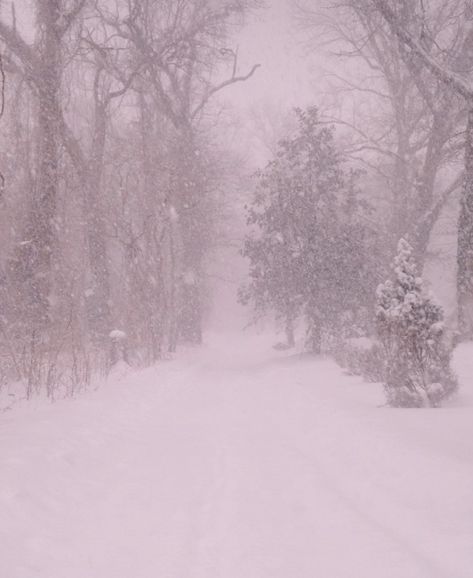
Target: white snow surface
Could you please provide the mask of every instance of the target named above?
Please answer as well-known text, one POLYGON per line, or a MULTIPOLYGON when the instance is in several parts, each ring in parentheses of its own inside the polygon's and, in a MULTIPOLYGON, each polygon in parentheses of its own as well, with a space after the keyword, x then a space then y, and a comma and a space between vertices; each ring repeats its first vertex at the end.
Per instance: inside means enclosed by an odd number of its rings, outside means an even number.
POLYGON ((473 568, 473 347, 469 344, 458 349, 455 361, 464 392, 443 409, 405 410, 383 408, 382 388, 345 375, 332 361, 276 352, 266 337, 217 335, 203 349, 185 351, 179 358, 142 372, 116 372, 97 391, 53 404, 29 402, 0 415, 0 577, 11 578, 472 578, 473 568))
POLYGON ((126 333, 121 330, 115 329, 116 330, 112 330, 109 334, 109 338, 116 341, 121 341, 125 340, 127 336, 126 333))

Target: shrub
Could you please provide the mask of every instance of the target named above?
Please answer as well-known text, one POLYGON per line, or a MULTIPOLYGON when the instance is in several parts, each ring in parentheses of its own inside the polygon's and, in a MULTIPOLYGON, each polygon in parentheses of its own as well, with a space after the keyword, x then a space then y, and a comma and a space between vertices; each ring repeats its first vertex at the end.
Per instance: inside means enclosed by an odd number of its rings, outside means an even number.
POLYGON ((412 255, 412 249, 407 241, 401 239, 398 245, 398 252, 393 265, 394 277, 378 287, 376 316, 378 337, 383 348, 386 361, 386 373, 384 381, 388 404, 395 407, 421 407, 426 405, 435 406, 456 390, 457 383, 450 366, 450 350, 445 346, 443 316, 443 310, 424 289, 422 279, 417 276, 416 265, 412 255))
POLYGON ((383 348, 379 342, 378 342, 365 337, 361 338, 353 338, 342 341, 338 346, 334 352, 335 361, 351 375, 360 375, 369 382, 384 382, 386 373, 386 363, 383 348))

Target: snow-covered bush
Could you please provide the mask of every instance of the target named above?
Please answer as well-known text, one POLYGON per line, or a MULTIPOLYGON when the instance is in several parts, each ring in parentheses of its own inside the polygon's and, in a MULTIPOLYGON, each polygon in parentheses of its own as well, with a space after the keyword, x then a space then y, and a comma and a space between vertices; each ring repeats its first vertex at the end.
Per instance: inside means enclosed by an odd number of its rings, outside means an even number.
POLYGON ((339 343, 333 354, 336 362, 347 371, 350 375, 360 375, 369 382, 383 382, 386 374, 386 362, 383 348, 379 342, 366 337, 346 339, 339 343))
POLYGON ((416 265, 412 255, 412 248, 406 240, 401 239, 398 245, 398 252, 393 265, 394 277, 378 287, 376 316, 378 337, 383 347, 386 360, 385 388, 389 405, 397 407, 408 407, 437 406, 446 397, 455 391, 457 383, 450 367, 450 352, 446 347, 444 337, 443 310, 424 289, 422 279, 418 277, 416 265))
POLYGON ((111 347, 110 352, 110 366, 114 366, 120 362, 128 363, 127 334, 121 330, 116 329, 111 331, 109 335, 111 347))

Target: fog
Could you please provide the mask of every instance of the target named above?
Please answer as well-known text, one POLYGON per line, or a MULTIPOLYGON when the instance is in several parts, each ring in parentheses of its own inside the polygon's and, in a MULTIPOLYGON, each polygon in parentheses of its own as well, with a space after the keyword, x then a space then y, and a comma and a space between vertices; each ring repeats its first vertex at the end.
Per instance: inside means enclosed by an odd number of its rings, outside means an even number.
POLYGON ((470 578, 473 561, 473 387, 473 10, 468 0, 113 0, 2 0, 0 10, 0 576, 7 578, 394 578, 470 578))

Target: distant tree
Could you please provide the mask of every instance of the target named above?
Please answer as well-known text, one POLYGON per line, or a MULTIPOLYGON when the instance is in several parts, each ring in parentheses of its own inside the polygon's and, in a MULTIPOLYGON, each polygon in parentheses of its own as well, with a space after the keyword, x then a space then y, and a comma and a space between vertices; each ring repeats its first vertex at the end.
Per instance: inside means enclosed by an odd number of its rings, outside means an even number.
POLYGON ((417 267, 412 255, 413 250, 407 241, 401 239, 398 245, 398 253, 393 263, 394 277, 378 287, 376 315, 378 334, 386 356, 386 374, 385 387, 388 403, 396 407, 421 407, 426 405, 435 406, 456 390, 457 382, 450 368, 450 354, 444 343, 443 309, 424 291, 422 279, 417 276, 417 267))
POLYGON ((120 10, 104 10, 104 21, 114 30, 113 43, 117 37, 126 42, 140 66, 143 83, 170 129, 170 176, 164 203, 171 208, 175 218, 166 235, 167 243, 172 246, 168 273, 170 290, 168 301, 169 350, 175 350, 178 338, 195 344, 202 341, 202 329, 204 260, 209 246, 209 231, 211 227, 209 194, 203 149, 200 142, 206 114, 215 96, 233 85, 248 81, 260 66, 256 64, 242 74, 239 70, 238 52, 229 46, 232 30, 240 25, 251 10, 260 4, 257 0, 226 0, 216 3, 212 0, 192 0, 184 2, 131 0, 120 10))
POLYGON ((366 248, 370 238, 370 232, 363 220, 367 207, 362 201, 356 187, 356 173, 344 169, 343 160, 337 151, 332 128, 319 122, 317 110, 314 106, 306 111, 297 110, 298 129, 295 135, 280 142, 276 156, 258 176, 258 185, 255 197, 248 211, 248 224, 253 229, 245 241, 243 253, 250 261, 250 284, 241 291, 241 302, 253 303, 257 312, 274 311, 278 319, 284 322, 289 346, 294 342, 293 329, 296 319, 303 315, 307 326, 309 348, 319 353, 324 334, 340 330, 348 314, 353 318, 362 307, 368 303, 372 277, 368 263, 366 248))

